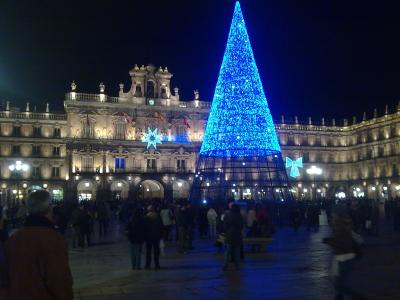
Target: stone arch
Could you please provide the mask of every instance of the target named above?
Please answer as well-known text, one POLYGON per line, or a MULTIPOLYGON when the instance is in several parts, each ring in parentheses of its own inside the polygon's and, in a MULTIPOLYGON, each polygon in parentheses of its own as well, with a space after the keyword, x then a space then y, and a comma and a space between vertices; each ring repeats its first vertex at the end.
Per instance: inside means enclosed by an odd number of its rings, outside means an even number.
POLYGON ((129 183, 125 180, 119 179, 115 179, 111 184, 110 189, 112 193, 113 196, 112 196, 114 200, 119 200, 126 199, 128 198, 129 190, 129 183))
POLYGON ((164 199, 165 190, 163 184, 156 180, 152 179, 147 179, 140 182, 140 183, 137 187, 137 198, 142 200, 159 199, 161 200, 164 199))
POLYGON ((187 199, 189 198, 190 186, 189 182, 186 180, 180 179, 178 179, 174 181, 172 185, 173 193, 173 199, 187 199))
POLYGON ((362 197, 367 197, 368 195, 368 189, 367 187, 362 185, 363 184, 355 184, 350 187, 349 194, 348 196, 353 197, 357 197, 355 198, 362 197))
POLYGON ((94 181, 87 179, 83 179, 78 183, 77 187, 77 191, 78 201, 85 201, 94 200, 96 197, 97 185, 94 181))

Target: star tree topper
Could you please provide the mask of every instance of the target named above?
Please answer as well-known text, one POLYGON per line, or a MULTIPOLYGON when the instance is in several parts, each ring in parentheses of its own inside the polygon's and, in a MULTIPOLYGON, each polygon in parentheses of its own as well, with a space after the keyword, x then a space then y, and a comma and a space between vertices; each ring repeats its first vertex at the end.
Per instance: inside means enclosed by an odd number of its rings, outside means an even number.
POLYGON ((157 144, 162 144, 161 139, 162 141, 162 134, 157 134, 158 128, 156 128, 152 131, 149 127, 148 130, 148 131, 145 135, 144 142, 147 142, 147 149, 149 149, 152 145, 155 149, 157 148, 157 144))

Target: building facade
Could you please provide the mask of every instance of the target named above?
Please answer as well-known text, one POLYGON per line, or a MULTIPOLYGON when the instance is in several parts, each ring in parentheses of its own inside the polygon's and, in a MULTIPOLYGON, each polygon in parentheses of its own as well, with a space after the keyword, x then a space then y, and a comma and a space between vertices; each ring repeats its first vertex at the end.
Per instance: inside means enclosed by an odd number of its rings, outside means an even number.
MULTIPOLYGON (((24 199, 28 191, 43 188, 49 190, 56 199, 65 199, 69 201, 98 199, 102 197, 110 199, 140 199, 157 198, 174 199, 187 198, 195 173, 196 163, 211 103, 200 99, 199 93, 195 90, 193 100, 181 101, 178 88, 171 89, 171 79, 173 75, 167 70, 150 65, 133 68, 129 73, 132 82, 128 90, 120 83, 118 98, 107 95, 105 84, 100 83, 98 94, 81 93, 75 83, 71 83, 71 91, 66 94, 63 113, 50 113, 48 103, 44 113, 32 112, 28 104, 23 112, 6 104, 0 113, 0 184, 2 201, 24 199)), ((298 165, 288 164, 288 175, 296 175, 291 178, 293 192, 297 198, 314 199, 325 197, 364 196, 386 199, 400 195, 400 110, 391 113, 386 107, 385 114, 379 117, 375 111, 373 118, 367 120, 365 113, 362 122, 327 122, 323 119, 317 124, 309 119, 305 125, 296 119, 290 123, 282 117, 276 126, 284 158, 288 157, 298 165), (309 168, 318 168, 318 174, 307 174, 309 168), (299 170, 298 174, 289 172, 294 166, 299 170)))

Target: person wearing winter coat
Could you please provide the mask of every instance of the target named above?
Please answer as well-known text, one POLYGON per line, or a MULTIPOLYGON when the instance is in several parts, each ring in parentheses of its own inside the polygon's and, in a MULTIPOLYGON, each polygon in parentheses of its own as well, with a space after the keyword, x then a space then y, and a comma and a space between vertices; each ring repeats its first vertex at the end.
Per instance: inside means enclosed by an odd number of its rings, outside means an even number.
POLYGON ((213 207, 210 207, 207 212, 207 219, 209 227, 209 237, 212 241, 213 240, 216 238, 217 220, 218 215, 213 207))
POLYGON ((240 207, 232 203, 230 205, 230 210, 225 214, 224 219, 224 224, 226 248, 225 259, 223 270, 227 270, 229 262, 233 259, 235 265, 235 269, 238 270, 240 261, 240 254, 242 242, 243 219, 240 213, 240 207))
POLYGON ((150 269, 152 258, 152 253, 154 258, 154 264, 156 269, 160 269, 159 259, 160 253, 160 241, 163 236, 163 226, 161 218, 159 214, 155 210, 153 206, 148 206, 148 213, 144 219, 146 250, 146 269, 150 269))
POLYGON ((247 214, 246 223, 248 230, 248 236, 255 236, 255 228, 257 224, 256 212, 254 208, 255 207, 250 207, 248 212, 247 214))
POLYGON ((172 213, 169 207, 168 206, 164 206, 161 210, 160 213, 163 225, 164 231, 164 240, 167 241, 169 240, 172 226, 172 213))
POLYGON ((134 211, 134 212, 128 224, 126 229, 131 248, 131 264, 132 270, 141 270, 141 257, 143 244, 145 240, 145 224, 143 215, 142 210, 138 209, 134 211))
POLYGON ((17 231, 9 237, 6 243, 6 257, 8 266, 9 284, 9 298, 15 300, 73 300, 73 281, 68 260, 67 244, 62 235, 55 230, 51 201, 51 196, 47 191, 41 190, 30 193, 27 202, 27 211, 28 215, 25 222, 24 227, 17 231))

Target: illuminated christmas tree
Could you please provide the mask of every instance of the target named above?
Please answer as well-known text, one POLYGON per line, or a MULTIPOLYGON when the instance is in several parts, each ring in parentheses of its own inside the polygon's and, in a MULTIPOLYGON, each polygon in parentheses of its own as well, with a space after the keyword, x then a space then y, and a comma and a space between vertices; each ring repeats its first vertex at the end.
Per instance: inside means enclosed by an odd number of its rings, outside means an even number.
POLYGON ((208 121, 201 147, 192 196, 206 200, 222 200, 251 198, 256 199, 287 198, 286 193, 288 188, 287 177, 281 154, 280 146, 256 64, 239 2, 236 2, 233 18, 208 121), (196 188, 200 193, 196 193, 196 188))

